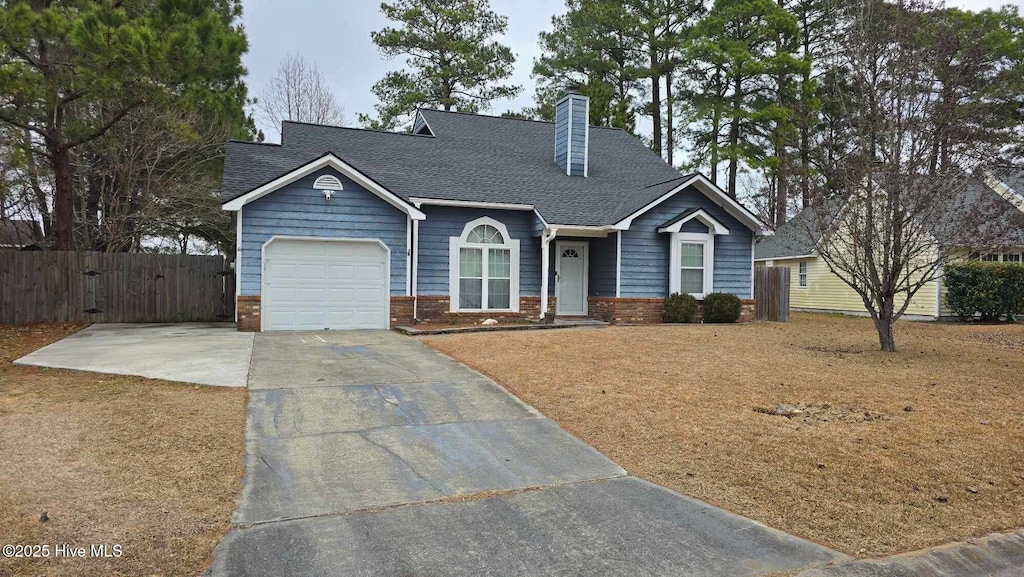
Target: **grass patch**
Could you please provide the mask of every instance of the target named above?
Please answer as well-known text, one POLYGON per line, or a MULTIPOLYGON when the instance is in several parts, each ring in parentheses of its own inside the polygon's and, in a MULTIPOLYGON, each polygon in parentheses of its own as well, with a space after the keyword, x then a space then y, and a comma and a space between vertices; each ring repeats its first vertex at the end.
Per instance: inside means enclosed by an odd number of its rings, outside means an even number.
POLYGON ((230 528, 230 516, 240 491, 246 390, 197 386, 136 377, 14 366, 10 361, 79 330, 77 325, 0 326, 0 488, 0 544, 67 544, 87 548, 94 544, 121 544, 123 557, 108 559, 0 559, 0 575, 196 575, 205 568, 219 539, 230 528), (39 521, 44 511, 49 520, 39 521))
POLYGON ((856 556, 889 555, 1024 525, 1024 325, 990 326, 900 322, 897 328, 898 353, 880 353, 870 319, 797 313, 790 324, 683 325, 556 331, 539 338, 533 333, 477 333, 423 338, 425 343, 489 375, 634 474, 704 501, 856 556))

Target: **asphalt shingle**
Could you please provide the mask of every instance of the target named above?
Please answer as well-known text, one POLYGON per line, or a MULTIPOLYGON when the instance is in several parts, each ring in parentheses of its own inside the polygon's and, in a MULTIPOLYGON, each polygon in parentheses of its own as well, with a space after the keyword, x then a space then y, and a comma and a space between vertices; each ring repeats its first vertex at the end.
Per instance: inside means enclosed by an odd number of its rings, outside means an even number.
POLYGON ((451 200, 533 204, 549 224, 606 225, 619 221, 679 185, 688 177, 675 170, 633 136, 620 129, 590 127, 589 177, 566 176, 553 161, 554 128, 552 123, 429 110, 421 111, 435 136, 398 133, 284 122, 281 145, 230 142, 227 147, 221 199, 225 203, 330 152, 406 201, 413 197, 451 200))

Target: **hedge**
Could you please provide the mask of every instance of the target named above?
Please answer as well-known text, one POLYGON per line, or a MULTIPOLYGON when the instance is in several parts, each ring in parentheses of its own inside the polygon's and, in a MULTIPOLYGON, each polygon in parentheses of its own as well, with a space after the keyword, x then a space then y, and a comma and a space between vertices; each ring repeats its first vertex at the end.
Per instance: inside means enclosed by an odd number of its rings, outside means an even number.
POLYGON ((691 295, 678 293, 674 293, 665 298, 663 320, 668 323, 691 323, 695 321, 698 310, 698 304, 696 299, 691 295))
POLYGON ((990 321, 1006 319, 1011 321, 1013 316, 1024 313, 1024 264, 1014 263, 972 262, 947 265, 942 281, 945 285, 947 306, 962 319, 979 317, 983 320, 990 321))
POLYGON ((710 293, 705 296, 704 303, 703 320, 707 323, 734 323, 741 317, 742 304, 738 296, 728 293, 710 293))

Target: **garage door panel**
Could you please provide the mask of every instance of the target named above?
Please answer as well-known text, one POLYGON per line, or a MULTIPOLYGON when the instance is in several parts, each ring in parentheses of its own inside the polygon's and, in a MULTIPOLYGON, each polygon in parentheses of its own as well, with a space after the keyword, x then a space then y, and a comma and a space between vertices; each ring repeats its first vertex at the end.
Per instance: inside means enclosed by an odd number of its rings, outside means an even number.
POLYGON ((298 303, 298 287, 290 287, 272 286, 267 288, 267 295, 264 296, 268 300, 283 305, 298 303))
POLYGON ((345 288, 332 288, 328 290, 327 297, 327 302, 331 304, 337 304, 339 305, 354 302, 356 292, 354 288, 347 287, 345 288))
POLYGON ((295 277, 297 274, 298 265, 293 262, 288 262, 277 259, 273 260, 268 259, 265 266, 265 270, 269 277, 274 278, 282 278, 295 277))
POLYGON ((354 301, 359 304, 370 304, 380 302, 382 290, 374 288, 359 288, 355 290, 355 296, 354 301))
POLYGON ((262 308, 265 330, 311 330, 359 328, 387 328, 390 297, 387 270, 387 252, 377 243, 366 242, 278 239, 268 244, 265 250, 264 293, 262 308))
POLYGON ((312 288, 304 287, 299 289, 298 305, 315 304, 326 304, 327 302, 326 295, 328 290, 324 287, 312 288))
POLYGON ((355 279, 355 265, 328 265, 327 278, 333 281, 350 281, 355 279))
POLYGON ((308 280, 327 280, 326 265, 319 263, 316 264, 310 263, 299 264, 298 271, 298 275, 299 279, 308 280))
POLYGON ((356 267, 355 276, 356 274, 356 280, 366 282, 374 282, 383 280, 384 274, 384 267, 381 265, 360 265, 356 267))

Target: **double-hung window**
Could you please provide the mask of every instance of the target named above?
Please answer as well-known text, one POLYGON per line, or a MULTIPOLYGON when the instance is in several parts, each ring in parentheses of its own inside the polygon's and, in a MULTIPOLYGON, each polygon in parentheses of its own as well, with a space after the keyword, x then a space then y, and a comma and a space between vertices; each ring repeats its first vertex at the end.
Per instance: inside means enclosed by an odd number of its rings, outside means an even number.
POLYGON ((670 261, 669 292, 689 294, 699 299, 703 299, 705 295, 714 291, 712 284, 713 274, 714 235, 697 233, 674 233, 671 240, 670 261))
POLYGON ((469 223, 461 236, 452 238, 450 253, 452 311, 518 311, 518 240, 510 238, 504 226, 493 219, 485 218, 469 223))
POLYGON ((705 265, 704 260, 705 242, 680 242, 680 283, 679 292, 693 294, 704 294, 704 277, 705 265))
POLYGON ((808 288, 808 265, 807 261, 800 261, 798 264, 798 288, 808 288))

